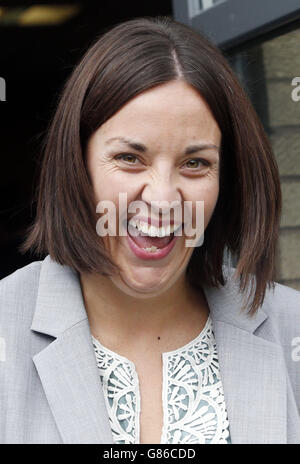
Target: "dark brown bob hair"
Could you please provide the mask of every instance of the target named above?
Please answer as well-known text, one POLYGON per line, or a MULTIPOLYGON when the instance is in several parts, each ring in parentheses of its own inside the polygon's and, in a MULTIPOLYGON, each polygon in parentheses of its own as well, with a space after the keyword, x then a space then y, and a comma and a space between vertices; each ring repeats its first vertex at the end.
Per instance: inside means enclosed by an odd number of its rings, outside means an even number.
POLYGON ((92 187, 85 165, 85 150, 88 139, 99 127, 131 99, 140 93, 157 85, 179 79, 193 86, 206 101, 222 133, 219 196, 214 212, 206 229, 203 246, 194 248, 187 270, 187 275, 192 285, 220 286, 225 284, 223 262, 225 249, 237 257, 234 279, 238 279, 239 290, 244 293, 252 286, 247 302, 253 296, 248 314, 252 316, 263 303, 267 286, 274 287, 276 246, 281 212, 281 192, 277 164, 261 123, 241 85, 220 50, 204 36, 167 16, 137 18, 120 23, 105 31, 88 50, 73 71, 62 91, 57 108, 44 141, 41 174, 35 198, 37 209, 35 220, 28 230, 26 239, 19 250, 33 252, 40 256, 48 253, 55 262, 69 266, 77 272, 94 272, 109 276, 119 270, 106 251, 95 227, 96 216, 92 187))

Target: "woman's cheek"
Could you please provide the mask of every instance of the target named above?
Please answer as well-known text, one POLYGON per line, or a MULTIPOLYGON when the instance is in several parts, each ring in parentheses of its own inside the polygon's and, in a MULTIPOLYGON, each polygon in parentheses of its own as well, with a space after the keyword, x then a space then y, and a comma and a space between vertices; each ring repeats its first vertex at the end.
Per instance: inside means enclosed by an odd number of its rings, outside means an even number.
POLYGON ((197 198, 194 202, 193 211, 193 217, 197 218, 197 213, 199 217, 199 215, 203 208, 204 222, 205 229, 211 217, 215 208, 218 199, 219 191, 219 186, 217 182, 214 185, 208 186, 203 190, 199 191, 197 198), (200 202, 199 203, 198 209, 196 212, 196 201, 200 202))

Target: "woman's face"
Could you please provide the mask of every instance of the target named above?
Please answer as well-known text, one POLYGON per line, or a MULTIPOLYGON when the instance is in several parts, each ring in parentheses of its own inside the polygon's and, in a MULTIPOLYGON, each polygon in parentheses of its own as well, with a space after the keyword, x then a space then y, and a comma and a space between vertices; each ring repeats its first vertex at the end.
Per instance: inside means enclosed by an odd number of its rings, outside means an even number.
MULTIPOLYGON (((219 151, 221 140, 221 132, 208 106, 194 88, 182 81, 178 80, 159 85, 140 94, 126 104, 94 133, 89 140, 86 153, 88 173, 92 182, 96 203, 105 200, 111 200, 116 207, 117 219, 117 235, 100 237, 115 263, 121 268, 121 274, 110 278, 117 287, 130 295, 140 297, 155 296, 165 291, 183 277, 194 248, 186 245, 187 236, 183 233, 177 236, 171 247, 167 246, 168 253, 158 253, 158 258, 143 246, 134 245, 134 240, 127 235, 119 237, 118 232, 119 192, 127 193, 127 205, 138 200, 144 202, 148 219, 163 219, 163 210, 151 209, 154 201, 178 202, 184 218, 184 203, 188 200, 193 207, 188 210, 193 212, 193 225, 195 225, 195 202, 200 200, 204 201, 204 231, 208 224, 216 204, 219 191, 219 151), (199 148, 196 152, 195 145, 209 145, 210 147, 199 148)), ((139 216, 139 209, 134 213, 126 213, 128 219, 139 216)))

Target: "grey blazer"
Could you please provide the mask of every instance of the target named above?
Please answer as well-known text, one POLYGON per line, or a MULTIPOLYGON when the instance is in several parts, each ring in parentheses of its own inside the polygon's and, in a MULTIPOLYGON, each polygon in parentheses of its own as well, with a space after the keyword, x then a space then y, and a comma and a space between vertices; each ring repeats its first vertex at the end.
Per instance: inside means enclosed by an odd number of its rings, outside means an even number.
MULTIPOLYGON (((59 265, 48 256, 42 261, 36 261, 20 269, 0 281, 0 443, 66 443, 113 443, 112 435, 94 352, 88 320, 83 301, 78 274, 66 266, 59 265)), ((300 292, 276 283, 275 291, 268 290, 264 303, 252 320, 240 311, 242 300, 230 276, 234 269, 223 265, 228 277, 227 284, 219 289, 203 287, 210 308, 220 365, 220 369, 228 415, 232 443, 264 443, 300 443, 300 292)))

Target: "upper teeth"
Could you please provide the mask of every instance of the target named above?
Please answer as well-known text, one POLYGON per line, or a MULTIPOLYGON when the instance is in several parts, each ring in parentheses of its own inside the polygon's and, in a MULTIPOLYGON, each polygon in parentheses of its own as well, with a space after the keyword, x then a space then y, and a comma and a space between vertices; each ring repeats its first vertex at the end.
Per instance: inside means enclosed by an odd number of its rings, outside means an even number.
POLYGON ((173 233, 175 229, 176 226, 172 224, 173 225, 168 225, 164 227, 157 227, 153 225, 151 225, 138 219, 131 218, 129 221, 129 225, 148 235, 153 237, 155 236, 162 237, 167 236, 173 233))

